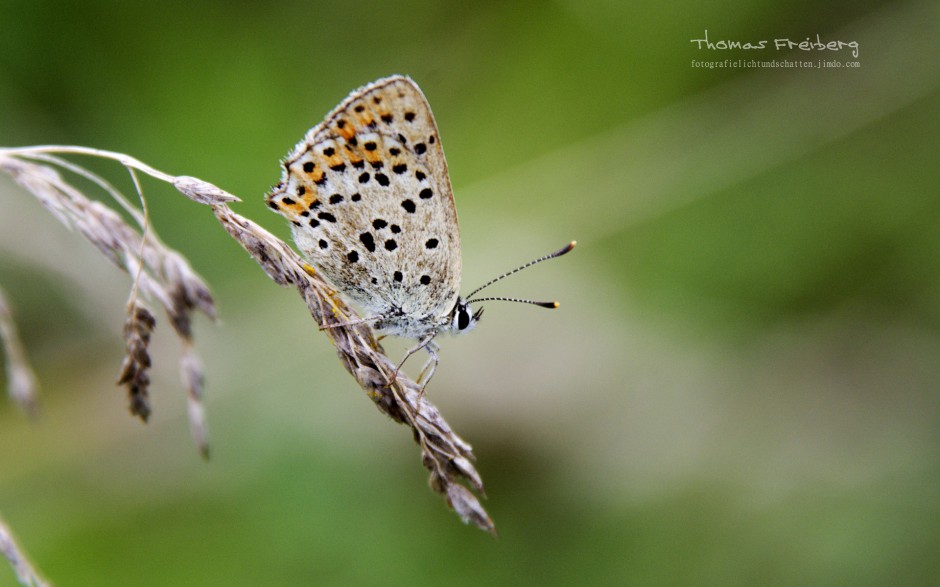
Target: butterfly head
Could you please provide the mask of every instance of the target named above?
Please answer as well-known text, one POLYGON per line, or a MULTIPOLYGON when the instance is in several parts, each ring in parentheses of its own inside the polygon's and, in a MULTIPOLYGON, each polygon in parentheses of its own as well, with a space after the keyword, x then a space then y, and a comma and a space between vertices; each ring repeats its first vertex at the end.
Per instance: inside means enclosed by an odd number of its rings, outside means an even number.
POLYGON ((473 312, 471 304, 475 302, 492 301, 506 301, 530 304, 548 308, 558 308, 558 302, 544 302, 526 299, 503 297, 487 297, 473 298, 474 294, 499 281, 531 266, 546 260, 561 256, 571 251, 577 243, 573 241, 560 250, 536 259, 489 281, 469 294, 466 298, 459 297, 450 315, 450 323, 446 328, 455 333, 465 333, 470 331, 482 317, 483 309, 473 312))
POLYGON ((473 329, 482 316, 483 312, 483 307, 474 312, 469 302, 463 298, 459 298, 451 314, 451 320, 449 328, 452 333, 457 333, 461 334, 466 333, 473 329))

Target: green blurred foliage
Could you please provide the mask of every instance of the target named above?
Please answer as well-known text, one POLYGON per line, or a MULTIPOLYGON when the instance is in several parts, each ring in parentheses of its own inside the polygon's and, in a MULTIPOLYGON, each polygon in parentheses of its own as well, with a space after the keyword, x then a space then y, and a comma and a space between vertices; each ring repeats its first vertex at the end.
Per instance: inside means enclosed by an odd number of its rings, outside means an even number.
MULTIPOLYGON (((386 74, 408 73, 424 88, 441 129, 461 216, 466 287, 576 237, 581 245, 572 255, 501 286, 509 294, 559 297, 563 308, 550 315, 526 308, 493 307, 472 337, 443 341, 443 360, 430 393, 454 428, 475 446, 500 539, 463 527, 428 488, 408 432, 377 413, 337 363, 294 294, 272 285, 202 208, 154 182, 144 181, 153 227, 211 283, 222 311, 222 324, 198 323, 195 342, 206 363, 213 460, 202 464, 188 442, 184 401, 174 373, 175 352, 165 319, 158 325, 153 422, 144 428, 126 414, 122 392, 115 387, 126 280, 118 275, 89 292, 65 278, 74 263, 96 276, 114 273, 88 246, 49 219, 23 191, 0 179, 0 227, 10 235, 22 222, 35 242, 0 238, 0 276, 43 386, 44 416, 32 425, 11 405, 0 405, 0 509, 39 568, 59 585, 308 585, 935 584, 938 580, 940 445, 940 166, 940 66, 935 58, 937 8, 929 3, 688 3, 643 6, 600 0, 581 2, 244 2, 82 3, 0 0, 0 145, 75 144, 126 152, 164 171, 204 178, 243 198, 236 209, 286 238, 286 226, 263 206, 263 193, 280 178, 279 159, 350 90, 386 74), (690 43, 708 29, 711 39, 822 38, 860 41, 860 70, 693 69, 691 60, 741 56, 698 53, 690 43)), ((81 161, 130 189, 114 166, 81 161)), ((13 584, 13 575, 0 567, 0 585, 13 584)))

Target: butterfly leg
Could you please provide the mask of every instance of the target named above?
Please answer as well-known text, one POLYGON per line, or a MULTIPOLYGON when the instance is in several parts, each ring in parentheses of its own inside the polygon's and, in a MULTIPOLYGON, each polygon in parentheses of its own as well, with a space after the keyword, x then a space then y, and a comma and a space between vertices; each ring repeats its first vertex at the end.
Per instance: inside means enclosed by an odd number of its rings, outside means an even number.
POLYGON ((384 317, 380 315, 378 316, 373 316, 362 318, 355 319, 350 321, 326 325, 319 328, 321 331, 334 328, 345 327, 365 323, 375 322, 382 319, 384 317))
POLYGON ((439 363, 439 358, 437 354, 439 346, 431 340, 425 347, 425 349, 429 355, 429 357, 418 376, 417 383, 421 384, 421 394, 423 394, 426 387, 433 376, 439 363), (425 379, 425 374, 427 375, 425 379))
MULTIPOLYGON (((397 379, 399 372, 408 358, 423 348, 427 349, 434 359, 436 368, 437 356, 435 351, 431 349, 432 344, 436 349, 437 345, 432 342, 437 333, 435 332, 420 340, 418 344, 407 352, 402 360, 397 367, 392 379, 393 381, 397 379)), ((423 395, 424 388, 422 386, 421 392, 423 395)), ((427 367, 427 365, 422 370, 422 374, 427 367)), ((421 378, 419 375, 419 382, 421 378)))

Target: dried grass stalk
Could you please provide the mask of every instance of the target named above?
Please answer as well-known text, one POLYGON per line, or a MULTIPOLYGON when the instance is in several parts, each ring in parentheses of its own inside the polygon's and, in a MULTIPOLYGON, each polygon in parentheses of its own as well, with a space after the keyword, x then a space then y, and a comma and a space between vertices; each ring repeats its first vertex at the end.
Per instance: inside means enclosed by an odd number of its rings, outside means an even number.
MULTIPOLYGON (((65 182, 50 165, 56 165, 81 174, 112 194, 144 226, 143 215, 127 204, 106 181, 49 153, 80 153, 118 160, 133 173, 134 169, 172 184, 190 200, 209 206, 218 220, 278 285, 295 287, 321 330, 332 340, 341 362, 377 407, 392 419, 410 427, 421 450, 422 463, 430 472, 429 487, 441 494, 463 521, 495 535, 495 527, 476 495, 485 495, 482 480, 472 463, 475 459, 471 446, 456 435, 416 382, 407 377, 386 354, 366 322, 356 322, 360 317, 288 245, 253 222, 233 212, 227 204, 238 199, 208 182, 187 176, 174 177, 158 171, 127 155, 78 147, 45 147, 24 149, 0 149, 0 169, 10 174, 66 225, 76 227, 114 263, 136 277, 136 286, 148 299, 163 306, 183 344, 181 375, 188 393, 191 428, 195 442, 207 455, 202 402, 203 374, 192 348, 191 313, 197 309, 213 318, 216 312, 207 288, 180 255, 161 244, 150 230, 139 234, 105 206, 89 200, 65 182)), ((155 323, 132 294, 125 335, 128 351, 121 373, 121 381, 128 386, 133 412, 142 417, 150 411, 147 399, 147 342, 155 323)))
POLYGON ((146 422, 149 418, 151 411, 149 393, 151 358, 148 351, 152 332, 156 324, 156 320, 148 309, 135 300, 131 306, 124 328, 126 351, 117 383, 127 388, 131 413, 146 422))
POLYGON ((422 453, 422 463, 430 472, 429 486, 442 495, 462 520, 488 532, 495 533, 495 526, 475 495, 460 483, 465 480, 478 494, 484 495, 482 479, 472 464, 474 457, 471 446, 453 432, 438 410, 421 391, 421 386, 400 372, 395 376, 397 365, 387 356, 368 325, 363 322, 356 323, 359 317, 313 269, 282 241, 251 221, 235 213, 225 204, 212 205, 215 215, 232 237, 238 241, 274 281, 284 286, 294 286, 303 298, 311 315, 325 334, 332 340, 342 364, 380 410, 396 421, 410 427, 422 453))
POLYGON ((209 454, 208 434, 203 399, 204 380, 202 364, 190 341, 184 344, 180 362, 180 374, 182 383, 187 392, 188 406, 188 415, 192 440, 198 448, 202 456, 208 460, 209 454))
POLYGON ((18 335, 9 305, 2 289, 0 289, 0 339, 5 355, 5 362, 7 377, 8 392, 10 396, 28 415, 33 416, 37 415, 39 407, 37 390, 38 386, 36 378, 29 364, 18 335))
POLYGON ((17 578, 22 585, 29 587, 50 587, 51 585, 39 576, 17 544, 10 529, 2 518, 0 518, 0 550, 6 558, 16 574, 17 578))
MULTIPOLYGON (((76 153, 118 160, 130 171, 136 185, 135 169, 171 183, 177 179, 157 171, 126 155, 78 147, 39 147, 18 149, 0 149, 0 168, 35 197, 64 225, 77 230, 111 262, 135 279, 126 311, 125 342, 127 352, 117 380, 127 388, 131 413, 146 421, 151 411, 148 394, 150 358, 147 352, 150 336, 156 322, 151 312, 143 306, 140 297, 163 307, 182 345, 181 367, 189 372, 199 368, 199 362, 193 358, 191 321, 194 311, 200 311, 215 320, 216 310, 208 288, 182 255, 163 244, 147 222, 145 209, 134 206, 104 179, 86 169, 59 158, 52 153, 76 153), (91 200, 62 177, 56 167, 72 172, 96 185, 113 198, 136 222, 137 227, 131 226, 117 212, 100 202, 91 200)), ((190 408, 190 426, 201 455, 207 455, 205 422, 201 411, 190 408)), ((201 203, 228 201, 234 200, 216 188, 217 193, 207 189, 200 193, 201 203)), ((189 402, 200 401, 201 388, 197 394, 188 389, 189 402)), ((203 185, 197 180, 187 181, 181 177, 180 185, 203 185)), ((188 373, 187 381, 201 380, 201 374, 188 373)))

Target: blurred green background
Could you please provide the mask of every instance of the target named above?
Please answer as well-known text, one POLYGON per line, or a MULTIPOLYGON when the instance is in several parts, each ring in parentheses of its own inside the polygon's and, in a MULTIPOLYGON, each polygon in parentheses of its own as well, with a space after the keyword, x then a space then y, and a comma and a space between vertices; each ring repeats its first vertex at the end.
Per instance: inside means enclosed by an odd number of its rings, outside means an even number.
MULTIPOLYGON (((386 74, 407 73, 423 87, 439 122, 461 219, 465 291, 508 268, 578 238, 574 254, 501 283, 497 293, 561 300, 558 312, 493 303, 473 336, 443 340, 442 363, 428 393, 458 433, 474 445, 500 539, 463 525, 429 489, 409 431, 381 416, 341 367, 294 292, 274 286, 203 208, 154 181, 144 181, 154 226, 212 285, 223 319, 196 323, 196 343, 205 363, 213 460, 202 463, 189 439, 175 340, 162 316, 155 335, 154 418, 146 427, 130 417, 115 378, 122 355, 121 328, 129 281, 7 179, 0 177, 0 276, 43 387, 44 417, 33 424, 8 401, 0 405, 0 510, 42 573, 61 585, 821 585, 939 584, 940 580, 940 140, 940 10, 935 2, 682 2, 656 8, 612 1, 400 3, 65 2, 0 0, 0 145, 75 144, 127 152, 164 171, 204 178, 245 199, 234 208, 287 239, 286 223, 263 207, 263 194, 280 178, 279 159, 350 90, 386 74), (711 40, 821 39, 859 42, 860 55, 697 50, 691 42, 707 30, 711 40), (818 58, 859 62, 853 69, 709 69, 692 67, 692 60, 818 58)), ((83 161, 128 189, 119 168, 83 161)), ((0 585, 14 584, 12 571, 0 567, 0 585)), ((392 357, 408 347, 391 341, 392 357)))

